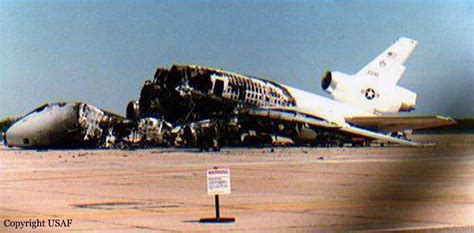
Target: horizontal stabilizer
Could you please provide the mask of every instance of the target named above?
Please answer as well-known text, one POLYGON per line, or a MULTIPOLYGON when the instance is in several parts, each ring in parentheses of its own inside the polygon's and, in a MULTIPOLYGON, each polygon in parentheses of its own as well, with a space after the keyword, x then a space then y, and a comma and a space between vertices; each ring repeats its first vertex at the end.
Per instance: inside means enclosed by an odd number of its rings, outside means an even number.
POLYGON ((432 128, 456 124, 456 121, 448 117, 438 116, 362 116, 360 117, 352 117, 346 118, 346 121, 351 124, 366 128, 387 132, 396 132, 406 130, 414 130, 432 128))

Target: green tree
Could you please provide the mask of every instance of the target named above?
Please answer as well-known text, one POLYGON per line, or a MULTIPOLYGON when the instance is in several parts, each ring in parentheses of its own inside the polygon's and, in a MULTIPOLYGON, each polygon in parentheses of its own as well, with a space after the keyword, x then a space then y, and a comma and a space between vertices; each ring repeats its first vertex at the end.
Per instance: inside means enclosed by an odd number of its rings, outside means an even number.
POLYGON ((8 118, 1 119, 0 122, 0 132, 6 132, 7 129, 17 121, 21 118, 15 117, 6 117, 8 118))

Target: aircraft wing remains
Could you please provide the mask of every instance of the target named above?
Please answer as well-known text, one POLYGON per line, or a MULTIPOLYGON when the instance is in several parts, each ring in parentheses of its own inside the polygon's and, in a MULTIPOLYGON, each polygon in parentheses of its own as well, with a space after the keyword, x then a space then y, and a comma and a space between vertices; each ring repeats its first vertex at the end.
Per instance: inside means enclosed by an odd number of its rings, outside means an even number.
POLYGON ((325 120, 295 112, 294 111, 270 109, 251 109, 246 111, 248 115, 253 116, 260 117, 266 119, 277 120, 297 123, 310 125, 314 127, 320 127, 328 129, 338 129, 342 127, 335 124, 331 123, 325 120))
POLYGON ((414 146, 421 145, 405 138, 392 136, 370 130, 365 129, 355 126, 347 124, 341 126, 333 123, 328 122, 317 117, 307 115, 295 112, 291 109, 282 110, 280 109, 252 109, 245 112, 249 115, 268 119, 292 122, 296 122, 304 124, 308 127, 310 127, 314 130, 319 130, 323 131, 328 130, 337 130, 341 134, 348 134, 354 137, 370 138, 375 140, 379 140, 403 145, 414 146))

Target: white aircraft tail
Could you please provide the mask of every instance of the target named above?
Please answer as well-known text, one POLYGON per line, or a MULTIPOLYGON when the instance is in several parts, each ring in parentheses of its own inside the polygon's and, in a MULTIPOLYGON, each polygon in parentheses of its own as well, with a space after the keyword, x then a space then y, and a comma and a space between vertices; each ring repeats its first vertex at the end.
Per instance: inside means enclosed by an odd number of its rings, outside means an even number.
POLYGON ((416 97, 416 93, 396 85, 402 76, 405 70, 404 64, 416 47, 418 42, 412 39, 402 37, 354 75, 349 75, 339 72, 326 72, 321 83, 323 90, 331 94, 334 99, 340 102, 364 109, 375 114, 382 113, 391 113, 403 111, 410 111, 415 109, 416 97))
POLYGON ((373 60, 359 71, 355 74, 359 78, 365 78, 370 77, 381 80, 390 84, 396 84, 404 73, 405 69, 404 65, 407 60, 416 47, 418 43, 417 41, 405 37, 401 37, 394 43, 388 48, 373 60))

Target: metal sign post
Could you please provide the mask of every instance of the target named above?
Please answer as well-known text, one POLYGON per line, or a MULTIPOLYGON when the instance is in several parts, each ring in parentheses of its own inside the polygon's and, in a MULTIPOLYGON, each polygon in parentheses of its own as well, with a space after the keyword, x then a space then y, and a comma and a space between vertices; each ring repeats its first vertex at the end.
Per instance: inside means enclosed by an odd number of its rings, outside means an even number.
POLYGON ((214 195, 216 216, 215 218, 206 218, 200 219, 200 222, 205 223, 226 223, 235 222, 235 218, 220 217, 220 210, 219 195, 224 194, 231 194, 230 169, 226 168, 220 169, 222 168, 213 167, 215 168, 207 170, 207 187, 208 195, 214 195))
POLYGON ((220 218, 220 214, 219 199, 219 195, 215 195, 215 203, 216 215, 216 219, 219 219, 220 218))

